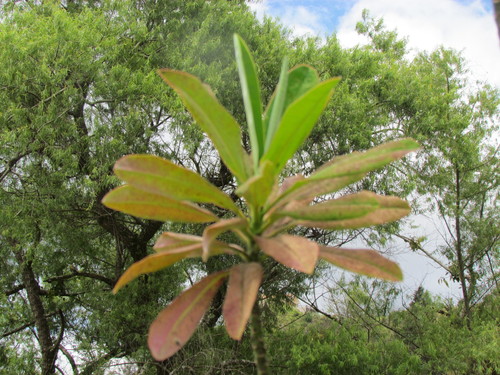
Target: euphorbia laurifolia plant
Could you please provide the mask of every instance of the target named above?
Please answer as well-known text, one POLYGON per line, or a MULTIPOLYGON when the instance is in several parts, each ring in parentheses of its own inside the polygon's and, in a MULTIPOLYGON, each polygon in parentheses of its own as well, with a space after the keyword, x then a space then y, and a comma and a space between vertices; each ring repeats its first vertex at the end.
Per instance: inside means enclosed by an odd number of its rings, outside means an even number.
POLYGON ((242 146, 240 127, 231 115, 217 100, 209 87, 188 73, 166 69, 159 70, 159 76, 176 91, 195 120, 211 139, 223 162, 231 172, 238 185, 236 193, 241 199, 236 202, 198 174, 159 157, 148 155, 128 155, 117 161, 114 168, 116 175, 127 183, 106 194, 102 202, 110 208, 146 219, 198 223, 212 223, 205 228, 202 236, 166 232, 161 235, 154 246, 155 253, 132 265, 117 282, 114 293, 138 276, 165 268, 185 258, 200 257, 205 261, 212 256, 228 254, 238 255, 242 262, 228 269, 208 275, 180 295, 158 315, 149 330, 148 344, 154 359, 163 360, 173 355, 189 340, 219 287, 227 280, 227 290, 223 306, 223 316, 228 335, 237 341, 241 339, 248 321, 251 317, 252 344, 258 373, 265 374, 267 369, 257 297, 264 274, 262 263, 267 256, 291 268, 311 275, 319 258, 352 272, 393 281, 402 280, 402 274, 398 265, 370 249, 344 249, 322 245, 289 232, 296 226, 337 230, 359 228, 395 221, 408 214, 410 209, 406 202, 396 197, 387 197, 364 191, 332 199, 333 193, 363 178, 368 172, 378 169, 418 148, 418 144, 409 138, 387 143, 369 150, 335 158, 308 176, 297 175, 283 179, 279 176, 287 162, 304 142, 328 101, 340 78, 333 78, 320 82, 316 71, 305 64, 289 70, 286 57, 283 63, 277 87, 264 112, 255 65, 247 46, 239 36, 235 34, 234 42, 251 147, 250 156, 242 146), (241 240, 240 245, 219 241, 217 236, 232 230, 241 240), (231 213, 230 218, 220 218, 201 204, 213 204, 231 213), (318 203, 317 197, 327 197, 318 203))

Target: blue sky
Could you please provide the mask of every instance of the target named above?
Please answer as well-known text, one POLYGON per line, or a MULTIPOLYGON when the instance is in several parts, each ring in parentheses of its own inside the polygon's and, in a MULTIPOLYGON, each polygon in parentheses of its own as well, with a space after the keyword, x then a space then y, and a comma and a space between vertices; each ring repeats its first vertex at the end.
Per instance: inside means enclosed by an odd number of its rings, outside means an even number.
POLYGON ((341 43, 348 48, 365 41, 355 32, 355 25, 361 18, 362 9, 368 9, 371 15, 377 18, 382 17, 388 29, 396 29, 401 36, 408 37, 410 48, 415 51, 422 50, 432 50, 441 45, 461 51, 469 63, 470 69, 478 79, 488 82, 500 88, 500 51, 497 30, 494 20, 491 0, 342 0, 262 0, 249 4, 259 17, 268 16, 276 18, 293 30, 295 36, 312 35, 325 36, 336 33, 341 43))

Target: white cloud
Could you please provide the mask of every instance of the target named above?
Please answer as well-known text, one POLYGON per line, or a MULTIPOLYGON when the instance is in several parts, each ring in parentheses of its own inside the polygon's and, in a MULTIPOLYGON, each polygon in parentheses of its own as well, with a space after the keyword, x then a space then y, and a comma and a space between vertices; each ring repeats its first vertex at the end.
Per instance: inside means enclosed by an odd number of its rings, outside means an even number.
POLYGON ((258 20, 263 20, 264 16, 269 13, 269 7, 266 0, 261 0, 263 1, 256 2, 252 2, 248 3, 249 8, 254 12, 258 20))
POLYGON ((308 7, 301 5, 296 5, 296 2, 282 1, 274 1, 264 0, 256 3, 253 2, 248 4, 250 8, 256 15, 258 19, 262 20, 264 15, 279 18, 280 22, 290 28, 293 35, 298 37, 310 35, 310 36, 326 34, 327 31, 321 20, 322 13, 320 8, 314 7, 308 7))
POLYGON ((317 35, 322 34, 325 32, 324 28, 320 20, 320 15, 309 9, 303 6, 288 6, 285 10, 284 14, 280 16, 281 21, 288 26, 291 27, 295 36, 317 35))
POLYGON ((369 9, 371 16, 378 18, 382 17, 386 26, 389 30, 396 29, 399 35, 408 37, 410 48, 430 51, 441 45, 461 51, 468 62, 468 66, 478 79, 485 80, 500 88, 500 52, 498 36, 493 16, 484 9, 479 0, 468 4, 462 4, 452 0, 428 0, 410 1, 378 0, 358 0, 354 6, 341 18, 337 34, 341 43, 345 46, 349 47, 365 41, 354 30, 356 23, 360 20, 362 9, 369 9))

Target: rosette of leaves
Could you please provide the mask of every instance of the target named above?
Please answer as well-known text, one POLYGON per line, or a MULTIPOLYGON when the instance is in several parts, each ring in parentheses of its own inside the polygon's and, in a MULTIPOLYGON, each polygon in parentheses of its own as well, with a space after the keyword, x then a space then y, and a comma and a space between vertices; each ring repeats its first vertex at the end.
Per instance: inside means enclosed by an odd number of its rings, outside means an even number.
POLYGON ((234 177, 238 185, 236 192, 241 199, 236 202, 198 174, 159 157, 148 155, 128 155, 117 161, 114 168, 115 174, 126 183, 108 193, 102 200, 107 207, 145 219, 200 223, 209 223, 201 236, 167 232, 161 235, 154 246, 155 253, 132 265, 117 282, 114 293, 140 275, 160 270, 186 258, 199 257, 205 260, 214 255, 225 254, 239 255, 241 262, 230 269, 210 274, 181 294, 161 312, 150 327, 148 342, 153 358, 163 361, 178 351, 192 335, 218 289, 227 279, 228 285, 223 308, 223 316, 228 334, 235 340, 241 339, 257 298, 264 271, 261 263, 265 257, 271 257, 286 266, 305 273, 312 273, 319 258, 352 272, 393 281, 402 280, 402 273, 398 266, 375 251, 364 249, 346 249, 324 246, 305 238, 289 234, 291 228, 297 225, 335 230, 358 228, 396 221, 410 212, 408 204, 399 198, 382 196, 366 191, 315 203, 317 197, 331 194, 363 178, 368 172, 378 169, 419 147, 411 138, 393 141, 366 151, 335 158, 308 176, 298 175, 282 179, 280 175, 284 166, 306 139, 332 94, 340 78, 320 81, 316 71, 309 66, 301 65, 289 70, 285 58, 276 90, 264 111, 261 101, 260 88, 254 63, 247 46, 239 36, 235 34, 234 41, 251 147, 250 155, 242 148, 240 127, 232 116, 217 100, 209 87, 188 73, 166 69, 159 70, 160 77, 176 91, 195 120, 212 141, 222 160, 234 177), (221 207, 231 213, 232 218, 220 218, 199 204, 208 203, 221 207), (245 246, 221 242, 217 236, 232 230, 245 246))

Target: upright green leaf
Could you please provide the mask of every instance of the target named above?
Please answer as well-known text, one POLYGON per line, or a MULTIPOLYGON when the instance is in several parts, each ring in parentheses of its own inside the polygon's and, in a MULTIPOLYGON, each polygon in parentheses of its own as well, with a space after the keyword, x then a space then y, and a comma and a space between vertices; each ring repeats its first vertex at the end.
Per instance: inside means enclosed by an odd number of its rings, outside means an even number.
POLYGON ((318 244, 305 238, 296 236, 286 235, 282 235, 272 238, 256 237, 255 240, 264 253, 270 256, 279 262, 286 266, 305 273, 312 274, 316 264, 319 251, 319 247, 318 244))
POLYGON ((282 117, 283 113, 285 109, 285 105, 286 95, 288 83, 288 59, 286 56, 283 61, 279 80, 274 99, 270 104, 268 111, 269 113, 269 120, 265 122, 265 145, 264 152, 267 151, 277 130, 282 117))
POLYGON ((275 166, 276 173, 279 172, 302 144, 309 134, 332 94, 333 89, 340 79, 334 78, 317 85, 292 103, 286 110, 282 118, 277 130, 267 151, 261 160, 270 160, 275 166))
MULTIPOLYGON (((288 81, 284 106, 284 110, 294 101, 304 94, 319 83, 319 78, 315 69, 307 65, 297 65, 288 72, 288 81)), ((275 92, 271 98, 264 115, 264 123, 267 124, 269 123, 272 110, 277 93, 275 92)))
POLYGON ((136 189, 128 185, 123 185, 106 194, 102 201, 104 205, 115 210, 146 219, 162 221, 195 222, 199 223, 217 221, 217 216, 207 210, 188 202, 173 200, 159 195, 148 193, 144 191, 136 189))
POLYGON ((372 277, 376 277, 382 279, 390 281, 401 281, 403 277, 402 272, 398 265, 394 262, 385 258, 375 251, 367 249, 344 249, 333 247, 320 246, 319 257, 337 266, 352 272, 372 277))
POLYGON ((197 78, 187 73, 168 69, 161 69, 158 71, 162 79, 174 89, 182 99, 185 105, 199 125, 207 134, 213 142, 226 166, 240 182, 244 182, 248 178, 249 174, 248 156, 241 145, 241 135, 240 128, 236 121, 218 101, 210 89, 197 78))
POLYGON ((275 184, 275 178, 273 165, 268 161, 264 161, 260 166, 257 174, 249 179, 236 190, 237 194, 245 198, 250 206, 254 206, 258 207, 263 205, 269 198, 271 192, 275 184))
POLYGON ((184 346, 194 332, 199 322, 208 308, 215 294, 229 273, 228 271, 222 271, 210 275, 206 277, 180 295, 166 308, 160 313, 151 325, 149 330, 148 343, 152 356, 159 361, 169 358, 184 346))
POLYGON ((241 85, 251 145, 254 164, 255 169, 264 151, 264 131, 262 119, 262 105, 260 91, 260 86, 255 65, 247 45, 239 35, 234 34, 234 43, 236 59, 241 85))
POLYGON ((248 263, 241 263, 231 268, 229 277, 228 286, 223 306, 223 313, 226 329, 230 337, 236 340, 240 340, 243 334, 246 325, 257 297, 259 288, 263 277, 263 268, 259 263, 253 262, 248 263))
POLYGON ((187 200, 195 202, 211 203, 230 210, 234 212, 239 212, 239 210, 229 196, 225 194, 198 174, 175 164, 165 159, 156 156, 148 155, 127 155, 118 160, 115 164, 114 171, 117 176, 135 188, 176 200, 187 200))

